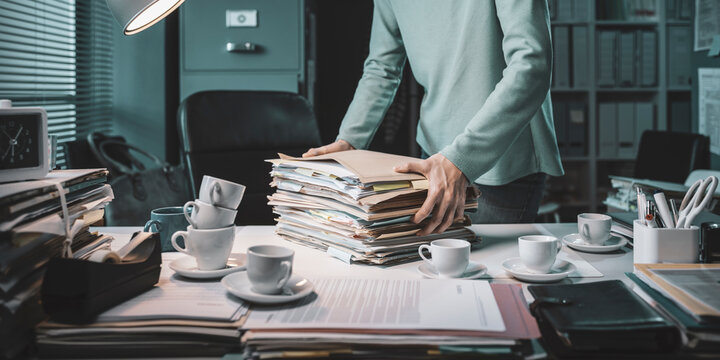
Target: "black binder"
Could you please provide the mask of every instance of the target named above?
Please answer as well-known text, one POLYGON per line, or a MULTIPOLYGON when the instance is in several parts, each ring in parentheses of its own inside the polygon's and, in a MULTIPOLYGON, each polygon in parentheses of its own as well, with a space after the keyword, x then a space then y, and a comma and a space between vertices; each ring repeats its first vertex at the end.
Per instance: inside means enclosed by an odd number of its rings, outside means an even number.
POLYGON ((43 307, 46 313, 55 321, 69 323, 89 323, 100 313, 151 288, 158 282, 161 268, 161 241, 158 233, 137 233, 132 236, 147 236, 125 257, 132 260, 119 263, 100 263, 77 259, 53 258, 49 262, 41 290, 43 307))
POLYGON ((580 284, 529 286, 528 289, 535 299, 531 309, 538 322, 549 351, 560 357, 606 358, 611 355, 615 357, 619 356, 636 357, 641 355, 662 354, 670 354, 677 350, 680 344, 680 333, 674 326, 631 291, 619 280, 614 280, 580 284))

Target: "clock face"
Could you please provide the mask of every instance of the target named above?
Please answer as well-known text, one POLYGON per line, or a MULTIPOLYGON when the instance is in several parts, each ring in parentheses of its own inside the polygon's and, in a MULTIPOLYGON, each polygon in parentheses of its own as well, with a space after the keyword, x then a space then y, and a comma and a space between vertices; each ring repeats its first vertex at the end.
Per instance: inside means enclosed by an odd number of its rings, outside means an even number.
POLYGON ((0 115, 0 170, 7 169, 26 168, 37 167, 39 164, 39 150, 38 143, 40 135, 40 130, 39 126, 41 121, 40 116, 35 114, 11 114, 11 115, 0 115))

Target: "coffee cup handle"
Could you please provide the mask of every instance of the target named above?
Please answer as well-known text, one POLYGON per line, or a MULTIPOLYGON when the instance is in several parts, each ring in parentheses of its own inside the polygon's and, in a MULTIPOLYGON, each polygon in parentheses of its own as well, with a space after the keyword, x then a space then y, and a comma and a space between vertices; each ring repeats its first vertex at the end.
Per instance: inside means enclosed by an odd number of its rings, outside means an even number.
POLYGON ((432 261, 430 259, 426 258, 422 251, 424 250, 422 249, 427 249, 430 254, 432 254, 431 248, 429 245, 423 244, 425 245, 421 245, 418 249, 419 256, 426 262, 431 265, 432 265, 432 261))
POLYGON ((587 224, 583 224, 582 228, 581 235, 584 240, 587 239, 589 240, 590 239, 589 232, 589 224, 585 223, 587 224))
POLYGON ((211 184, 210 199, 212 205, 216 205, 219 202, 221 193, 221 187, 219 183, 215 182, 213 182, 212 186, 211 184))
POLYGON ((189 201, 184 204, 183 209, 183 213, 185 217, 188 222, 194 229, 198 229, 197 224, 192 220, 190 215, 192 211, 188 208, 192 205, 193 206, 193 210, 199 213, 200 209, 199 207, 195 206, 195 205, 194 201, 189 201))
POLYGON ((186 231, 177 231, 172 235, 171 239, 171 243, 174 248, 178 251, 186 254, 190 254, 187 250, 187 246, 188 232, 186 231), (186 248, 182 248, 178 245, 177 240, 178 237, 182 237, 184 239, 186 248))
POLYGON ((278 289, 282 289, 285 285, 289 279, 291 274, 291 262, 289 261, 282 261, 279 265, 283 268, 284 276, 280 279, 279 279, 276 285, 277 290, 278 289))
POLYGON ((149 220, 145 225, 143 231, 143 232, 147 232, 152 229, 153 224, 157 230, 155 231, 150 231, 153 232, 158 232, 162 231, 162 223, 157 220, 149 220))
POLYGON ((557 243, 556 255, 561 250, 563 245, 562 245, 561 241, 558 240, 556 243, 557 243))

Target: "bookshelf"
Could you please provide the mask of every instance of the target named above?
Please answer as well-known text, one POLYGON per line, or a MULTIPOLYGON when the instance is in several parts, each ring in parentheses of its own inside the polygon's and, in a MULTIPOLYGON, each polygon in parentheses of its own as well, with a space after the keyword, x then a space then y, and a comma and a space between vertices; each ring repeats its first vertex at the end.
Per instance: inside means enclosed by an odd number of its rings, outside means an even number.
POLYGON ((546 200, 561 203, 560 211, 563 221, 573 221, 576 214, 583 211, 600 212, 607 211, 603 201, 611 188, 608 175, 633 176, 634 160, 642 126, 658 130, 690 131, 690 102, 691 86, 688 73, 686 83, 678 80, 678 71, 682 72, 685 65, 689 70, 692 39, 692 22, 687 16, 692 13, 692 0, 667 0, 643 1, 621 0, 550 0, 553 43, 556 60, 570 72, 569 76, 554 69, 551 92, 556 114, 556 127, 566 176, 548 179, 546 200), (625 54, 629 48, 633 59, 623 64, 626 69, 631 62, 634 66, 634 82, 619 84, 621 44, 616 41, 612 48, 615 53, 613 70, 616 86, 602 86, 599 80, 600 65, 607 66, 607 46, 602 48, 600 36, 608 32, 623 34, 634 34, 634 46, 624 46, 625 54), (608 12, 608 6, 626 6, 633 3, 653 6, 653 12, 643 18, 603 18, 608 12), (650 41, 643 43, 646 33, 655 34, 654 82, 645 81, 649 72, 642 73, 650 41), (573 36, 577 27, 586 28, 586 57, 576 56, 585 61, 577 63, 574 46, 579 44, 573 36), (618 134, 619 138, 625 137, 624 148, 615 139, 619 154, 607 154, 602 150, 613 150, 606 144, 609 134, 618 134), (617 126, 627 129, 627 118, 632 118, 634 131, 631 137, 620 135, 617 126), (571 122, 576 126, 581 119, 583 126, 583 137, 568 130, 571 122), (576 107, 584 103, 584 114, 568 112, 568 108, 576 107), (575 66, 587 73, 577 76, 581 84, 575 87, 575 66), (619 104, 621 115, 616 115, 614 124, 608 114, 618 114, 612 104, 619 104), (669 42, 676 44, 689 34, 689 39, 680 43, 685 47, 669 46, 669 42), (648 109, 651 104, 650 121, 643 111, 648 109), (557 59, 566 53, 570 60, 557 59), (631 141, 633 149, 626 148, 631 141), (566 51, 558 46, 568 46, 566 51), (642 51, 642 44, 646 44, 646 49, 642 51))

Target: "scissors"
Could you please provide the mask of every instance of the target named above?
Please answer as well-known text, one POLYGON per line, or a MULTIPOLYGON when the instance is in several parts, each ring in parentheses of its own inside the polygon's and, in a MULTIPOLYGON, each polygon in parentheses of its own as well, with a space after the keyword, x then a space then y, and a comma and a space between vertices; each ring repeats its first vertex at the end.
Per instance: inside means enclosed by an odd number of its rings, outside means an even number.
POLYGON ((709 178, 697 180, 690 188, 683 199, 681 204, 678 221, 676 227, 677 228, 689 228, 695 218, 701 211, 707 207, 713 196, 718 185, 718 178, 714 176, 707 177, 709 178))

